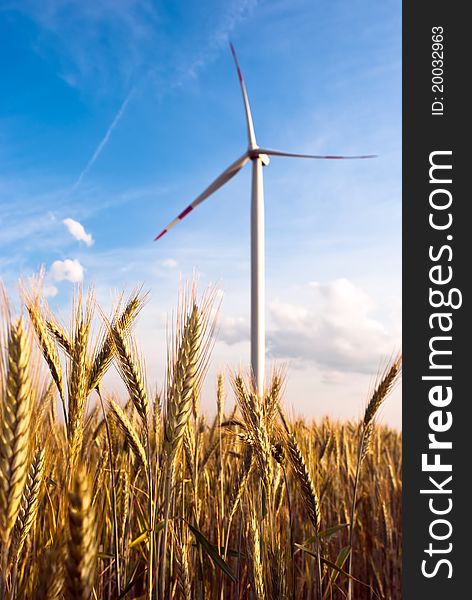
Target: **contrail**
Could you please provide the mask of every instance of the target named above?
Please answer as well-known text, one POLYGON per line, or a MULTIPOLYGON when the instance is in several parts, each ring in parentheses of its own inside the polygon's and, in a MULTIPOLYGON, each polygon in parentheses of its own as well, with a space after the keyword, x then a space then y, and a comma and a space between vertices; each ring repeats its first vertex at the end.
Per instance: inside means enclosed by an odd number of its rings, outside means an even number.
POLYGON ((98 145, 89 161, 79 175, 71 189, 71 194, 79 187, 83 180, 98 158, 106 146, 114 130, 119 123, 123 116, 134 92, 134 88, 132 88, 123 102, 106 132, 104 136, 98 145))
MULTIPOLYGON (((185 74, 172 84, 170 87, 179 87, 182 83, 186 76, 190 76, 195 77, 198 71, 208 63, 212 58, 214 54, 228 39, 229 34, 233 31, 238 24, 245 19, 250 12, 254 10, 257 5, 259 0, 243 0, 236 8, 229 12, 221 25, 214 34, 208 48, 207 52, 198 58, 194 62, 187 70, 185 74)), ((79 175, 70 190, 69 195, 76 191, 110 140, 111 135, 123 116, 135 90, 133 87, 123 102, 106 132, 104 136, 98 145, 89 161, 79 175)))
MULTIPOLYGON (((216 50, 220 48, 237 25, 246 18, 247 14, 257 6, 259 0, 244 0, 236 9, 229 13, 224 21, 213 37, 210 43, 209 49, 192 64, 187 70, 185 75, 195 77, 198 70, 205 66, 211 59, 216 50)), ((76 191, 108 143, 112 133, 122 118, 136 88, 132 88, 120 107, 104 136, 98 145, 90 159, 77 178, 69 193, 69 195, 76 191)), ((171 87, 179 87, 183 82, 184 76, 177 80, 171 87)))

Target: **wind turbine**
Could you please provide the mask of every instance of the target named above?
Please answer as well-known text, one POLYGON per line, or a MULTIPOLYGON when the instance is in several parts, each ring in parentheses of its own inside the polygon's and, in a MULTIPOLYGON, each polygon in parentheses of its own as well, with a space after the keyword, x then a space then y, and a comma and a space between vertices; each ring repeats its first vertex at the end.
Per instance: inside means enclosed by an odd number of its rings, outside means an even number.
POLYGON ((264 200, 262 167, 269 165, 269 156, 291 157, 313 159, 361 159, 374 158, 376 155, 347 156, 333 155, 313 155, 288 152, 259 147, 257 142, 246 88, 234 47, 230 42, 230 47, 236 67, 242 93, 245 111, 247 129, 248 147, 244 154, 234 162, 224 171, 156 237, 155 241, 159 239, 173 227, 186 217, 190 212, 238 173, 250 159, 252 163, 251 209, 251 363, 255 387, 257 393, 262 394, 264 389, 265 359, 265 282, 264 231, 264 200))

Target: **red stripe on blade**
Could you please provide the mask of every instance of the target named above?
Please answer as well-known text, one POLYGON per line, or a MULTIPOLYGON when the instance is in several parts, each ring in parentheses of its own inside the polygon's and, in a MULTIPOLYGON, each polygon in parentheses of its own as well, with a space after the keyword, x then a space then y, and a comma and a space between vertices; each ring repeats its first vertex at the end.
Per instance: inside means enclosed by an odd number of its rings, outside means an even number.
POLYGON ((230 44, 230 48, 234 59, 236 64, 237 71, 238 77, 241 83, 243 82, 243 78, 242 75, 234 48, 231 42, 230 44))
POLYGON ((193 208, 190 204, 183 212, 178 215, 178 218, 181 220, 193 210, 193 208))
POLYGON ((155 241, 159 240, 167 231, 167 229, 165 229, 153 240, 155 241))
POLYGON ((378 156, 376 155, 371 155, 351 156, 333 156, 329 155, 322 158, 329 159, 340 159, 338 160, 345 159, 364 159, 375 158, 378 156))

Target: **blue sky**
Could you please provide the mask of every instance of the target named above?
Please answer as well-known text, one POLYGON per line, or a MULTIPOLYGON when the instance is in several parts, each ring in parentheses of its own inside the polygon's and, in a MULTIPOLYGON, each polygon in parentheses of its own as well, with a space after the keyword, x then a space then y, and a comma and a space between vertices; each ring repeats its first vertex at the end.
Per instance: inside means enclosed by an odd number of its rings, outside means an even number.
MULTIPOLYGON (((50 305, 65 312, 74 281, 94 282, 100 301, 109 306, 111 290, 129 289, 139 280, 152 296, 137 330, 147 359, 150 383, 163 381, 165 322, 176 301, 179 281, 198 269, 202 286, 218 281, 223 293, 220 329, 206 393, 211 396, 216 371, 226 365, 248 365, 249 263, 249 167, 158 243, 151 242, 156 234, 246 148, 244 116, 238 83, 228 46, 228 38, 235 44, 248 89, 259 144, 289 151, 320 153, 376 153, 380 157, 372 161, 328 162, 273 158, 265 174, 266 207, 268 352, 270 362, 288 364, 287 402, 296 413, 357 417, 361 412, 370 386, 382 360, 400 347, 401 247, 401 4, 399 0, 257 0, 154 2, 150 0, 41 0, 5 1, 0 9, 2 91, 0 97, 0 276, 14 295, 15 281, 45 266, 50 305)), ((398 391, 383 409, 383 420, 400 426, 401 404, 398 391)))

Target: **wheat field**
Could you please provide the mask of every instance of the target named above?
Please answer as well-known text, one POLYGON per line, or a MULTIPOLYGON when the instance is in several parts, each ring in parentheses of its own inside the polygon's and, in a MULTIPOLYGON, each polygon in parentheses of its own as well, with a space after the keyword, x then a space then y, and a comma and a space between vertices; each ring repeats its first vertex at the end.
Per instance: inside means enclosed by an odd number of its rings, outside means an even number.
POLYGON ((68 327, 53 315, 38 290, 24 289, 21 316, 12 315, 6 293, 1 291, 0 428, 0 598, 45 600, 132 599, 260 600, 401 599, 401 434, 375 422, 378 410, 401 374, 401 358, 394 357, 379 376, 369 399, 352 398, 365 412, 361 422, 290 420, 283 408, 284 376, 274 370, 263 395, 255 394, 249 377, 237 372, 222 373, 215 384, 215 416, 209 420, 200 409, 200 392, 211 355, 216 316, 214 291, 199 296, 194 286, 183 292, 168 347, 168 363, 155 378, 164 380, 161 393, 151 392, 133 326, 146 300, 140 289, 118 302, 109 316, 99 308, 92 293, 76 292, 68 327), (116 367, 126 387, 125 396, 114 398, 101 383, 106 372, 116 367))

